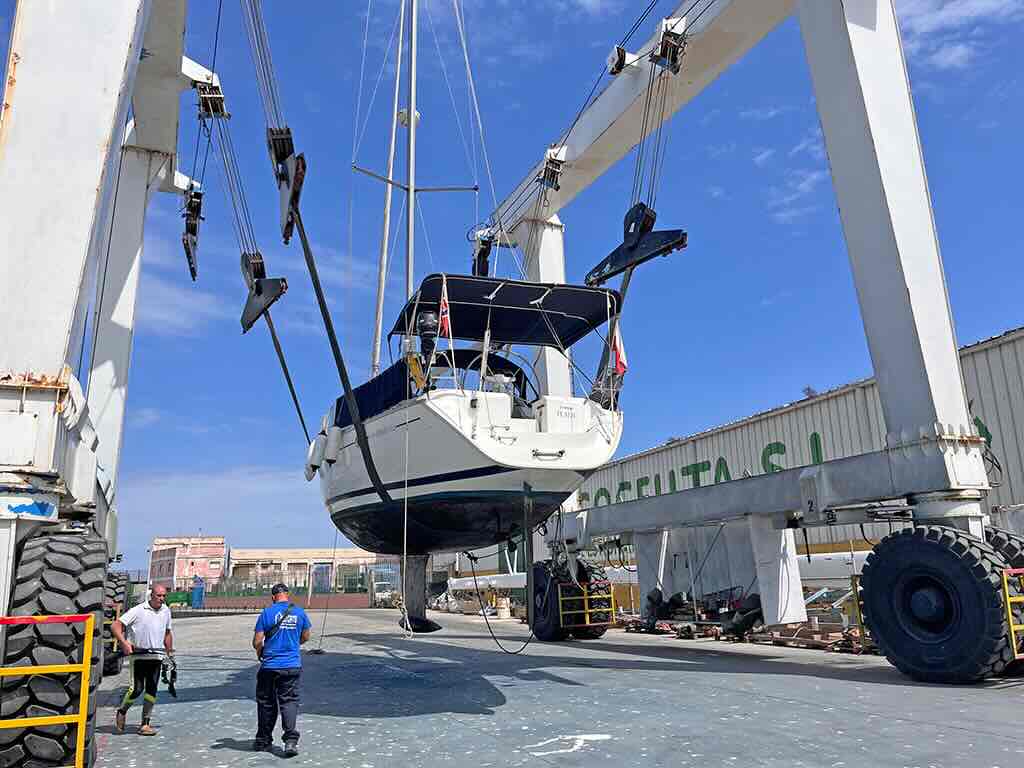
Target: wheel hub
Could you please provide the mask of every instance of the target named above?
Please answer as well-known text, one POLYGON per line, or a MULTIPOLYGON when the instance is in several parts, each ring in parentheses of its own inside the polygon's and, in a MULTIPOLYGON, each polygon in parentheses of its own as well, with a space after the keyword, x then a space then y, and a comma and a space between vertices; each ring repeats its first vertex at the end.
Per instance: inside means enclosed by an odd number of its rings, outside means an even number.
POLYGON ((926 586, 914 591, 910 599, 910 606, 912 614, 919 621, 932 623, 941 621, 946 613, 946 601, 940 590, 932 586, 926 586))
POLYGON ((954 595, 940 575, 919 572, 910 572, 896 584, 895 595, 897 602, 903 608, 896 614, 905 631, 922 642, 929 643, 940 642, 947 638, 956 628, 959 613, 954 595))

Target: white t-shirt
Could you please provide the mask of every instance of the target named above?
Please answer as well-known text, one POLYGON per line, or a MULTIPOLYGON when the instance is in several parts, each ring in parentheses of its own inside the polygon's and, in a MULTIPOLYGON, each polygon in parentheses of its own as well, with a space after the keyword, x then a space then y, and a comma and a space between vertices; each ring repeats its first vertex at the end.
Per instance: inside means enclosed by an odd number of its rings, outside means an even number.
POLYGON ((159 611, 153 609, 147 600, 121 615, 120 621, 129 631, 129 640, 132 644, 140 649, 163 649, 165 632, 171 630, 172 624, 171 611, 166 605, 162 605, 159 611))

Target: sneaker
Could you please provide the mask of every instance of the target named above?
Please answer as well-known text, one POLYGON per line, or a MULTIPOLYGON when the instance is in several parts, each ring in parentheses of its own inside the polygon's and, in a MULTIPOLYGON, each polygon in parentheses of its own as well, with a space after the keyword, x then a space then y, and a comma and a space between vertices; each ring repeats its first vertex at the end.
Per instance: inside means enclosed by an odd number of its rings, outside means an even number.
POLYGON ((286 742, 284 748, 284 757, 294 757, 298 755, 299 751, 296 742, 286 742))
POLYGON ((126 719, 127 713, 125 712, 117 711, 115 719, 115 728, 119 733, 123 733, 125 729, 126 725, 126 719))
POLYGON ((139 735, 148 736, 152 736, 156 735, 157 731, 149 723, 143 724, 139 727, 138 732, 139 735))

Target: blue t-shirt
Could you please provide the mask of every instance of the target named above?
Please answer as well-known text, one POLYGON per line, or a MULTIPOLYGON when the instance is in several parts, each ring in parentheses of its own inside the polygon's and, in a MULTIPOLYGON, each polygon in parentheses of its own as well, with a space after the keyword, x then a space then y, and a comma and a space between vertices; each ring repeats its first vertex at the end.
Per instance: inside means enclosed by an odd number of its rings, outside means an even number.
POLYGON ((311 623, 306 613, 301 607, 294 605, 288 615, 281 619, 281 615, 289 605, 285 602, 276 602, 264 609, 260 615, 255 626, 255 631, 266 633, 272 627, 280 622, 280 627, 271 638, 265 641, 263 652, 262 666, 267 669, 284 669, 301 667, 300 647, 300 634, 311 627, 311 623))

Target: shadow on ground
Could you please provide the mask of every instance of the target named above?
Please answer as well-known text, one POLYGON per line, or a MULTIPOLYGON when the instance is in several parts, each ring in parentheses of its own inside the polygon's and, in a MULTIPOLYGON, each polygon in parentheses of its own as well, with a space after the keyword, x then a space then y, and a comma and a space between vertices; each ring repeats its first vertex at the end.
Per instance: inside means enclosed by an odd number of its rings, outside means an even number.
MULTIPOLYGON (((568 644, 535 644, 519 655, 503 654, 492 648, 470 648, 449 641, 471 635, 439 635, 409 639, 372 633, 338 633, 328 636, 361 645, 367 652, 327 652, 321 655, 304 654, 302 713, 354 719, 394 718, 427 715, 490 715, 507 702, 502 690, 528 683, 546 682, 568 687, 587 687, 586 674, 610 672, 651 672, 675 678, 683 686, 693 674, 746 677, 761 674, 796 676, 818 680, 894 686, 933 687, 913 682, 888 665, 868 664, 854 656, 805 661, 768 653, 753 654, 668 641, 663 645, 614 642, 611 638, 568 644), (565 670, 579 670, 567 677, 565 670)), ((161 707, 190 702, 253 701, 258 664, 242 654, 181 655, 178 699, 161 695, 161 707), (227 667, 227 681, 203 685, 206 672, 214 672, 218 681, 227 667)), ((974 689, 1021 687, 1023 679, 995 680, 974 689)), ((523 638, 508 636, 508 644, 517 648, 523 638)), ((234 740, 225 739, 219 749, 233 749, 234 740)))

